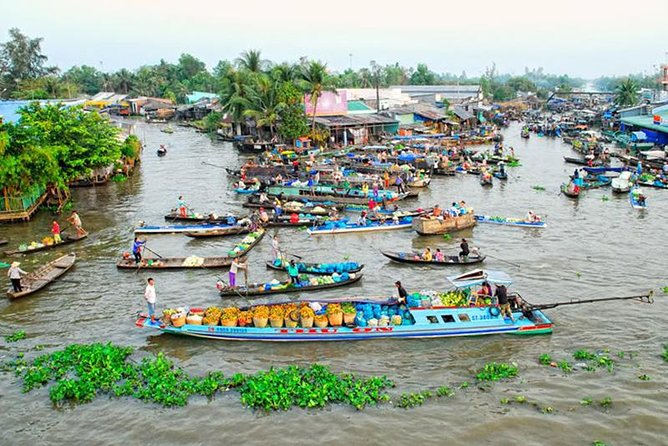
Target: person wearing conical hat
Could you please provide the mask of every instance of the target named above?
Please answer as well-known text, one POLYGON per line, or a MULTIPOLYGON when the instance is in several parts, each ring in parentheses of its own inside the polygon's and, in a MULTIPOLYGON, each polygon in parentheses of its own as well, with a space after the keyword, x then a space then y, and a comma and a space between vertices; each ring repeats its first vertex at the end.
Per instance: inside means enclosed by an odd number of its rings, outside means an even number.
POLYGON ((13 286, 14 292, 19 292, 23 291, 21 284, 21 275, 26 275, 28 273, 19 268, 20 262, 15 261, 11 265, 8 271, 8 276, 13 286))

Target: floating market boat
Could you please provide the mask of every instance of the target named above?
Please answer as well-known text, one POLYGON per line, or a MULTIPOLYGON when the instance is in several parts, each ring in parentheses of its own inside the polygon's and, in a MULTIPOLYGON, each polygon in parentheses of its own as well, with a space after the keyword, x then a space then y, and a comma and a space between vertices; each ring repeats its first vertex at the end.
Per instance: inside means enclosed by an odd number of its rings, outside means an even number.
POLYGON ((481 186, 485 187, 489 187, 493 186, 493 184, 492 175, 481 175, 480 178, 479 183, 480 181, 481 186))
POLYGON ((357 223, 350 223, 345 220, 337 221, 329 221, 320 226, 308 229, 307 231, 309 235, 330 235, 346 233, 357 233, 376 232, 394 230, 411 229, 413 219, 410 217, 401 218, 397 224, 390 220, 384 222, 378 221, 368 221, 366 225, 361 225, 357 223))
POLYGON ((36 270, 29 273, 21 279, 21 283, 23 291, 19 292, 15 292, 11 286, 6 293, 10 299, 20 298, 33 293, 45 287, 67 272, 75 264, 76 256, 73 252, 50 262, 36 270))
POLYGON ((663 189, 668 189, 668 183, 664 183, 661 179, 657 178, 653 179, 655 180, 639 180, 637 184, 641 185, 654 188, 663 189))
POLYGON ((635 209, 644 210, 647 206, 646 199, 644 195, 639 187, 633 187, 629 193, 629 199, 631 206, 635 209))
MULTIPOLYGON (((347 206, 343 204, 338 204, 331 202, 327 202, 315 203, 311 202, 305 197, 304 199, 300 199, 297 201, 289 201, 283 204, 282 211, 289 213, 293 212, 323 216, 328 215, 331 210, 343 211, 347 206)), ((266 209, 271 210, 275 209, 274 203, 270 201, 260 203, 259 196, 253 195, 247 198, 247 201, 241 205, 248 208, 258 208, 263 207, 266 209)))
POLYGON ((1 241, 0 239, 0 245, 3 245, 8 244, 8 240, 6 240, 2 239, 1 241))
POLYGON ((597 175, 592 177, 589 176, 585 177, 584 182, 582 188, 586 190, 591 189, 605 187, 611 185, 612 179, 606 176, 601 175, 597 175))
POLYGON ((40 251, 56 248, 73 243, 77 242, 87 237, 89 233, 86 233, 80 236, 64 236, 61 243, 44 244, 40 243, 39 244, 23 245, 19 246, 19 248, 14 250, 4 251, 5 255, 24 254, 28 254, 40 251))
POLYGON ((297 220, 292 220, 290 215, 286 215, 282 216, 277 219, 275 217, 270 219, 268 222, 263 224, 266 227, 292 227, 299 228, 309 226, 313 226, 321 224, 326 221, 327 217, 299 214, 297 220))
POLYGON ((138 266, 133 258, 121 259, 116 264, 117 268, 122 269, 142 270, 147 269, 175 269, 198 268, 221 268, 230 266, 234 257, 201 257, 191 256, 189 257, 171 257, 149 258, 143 258, 141 263, 138 266))
MULTIPOLYGON (((307 263, 299 261, 294 263, 300 274, 323 275, 330 275, 334 273, 338 273, 340 274, 344 272, 351 273, 356 273, 360 271, 364 268, 363 264, 359 264, 355 262, 323 263, 307 263)), ((267 268, 282 271, 287 271, 287 266, 289 262, 282 261, 278 259, 274 261, 267 261, 266 264, 267 268)))
POLYGON ((384 256, 394 261, 401 263, 440 266, 448 266, 474 264, 483 262, 487 256, 469 256, 465 258, 452 255, 445 256, 443 261, 439 261, 433 260, 429 261, 425 260, 421 257, 420 253, 409 252, 380 251, 384 256))
POLYGON ((412 222, 412 228, 420 235, 440 235, 465 229, 472 228, 476 223, 475 217, 471 212, 457 217, 445 217, 442 220, 434 217, 427 217, 425 216, 414 218, 412 222))
MULTIPOLYGON (((547 334, 552 332, 553 324, 543 312, 540 306, 531 305, 518 294, 511 295, 514 305, 512 309, 513 320, 502 317, 498 306, 491 304, 470 305, 467 290, 486 281, 492 284, 510 284, 510 277, 500 271, 476 271, 448 279, 457 287, 455 291, 432 296, 415 294, 410 295, 407 304, 398 304, 395 298, 371 298, 357 297, 342 299, 330 299, 306 300, 290 304, 272 304, 247 308, 239 315, 238 319, 224 325, 218 325, 218 314, 226 310, 208 308, 203 314, 216 311, 215 316, 207 321, 210 325, 187 324, 185 313, 179 318, 179 326, 151 323, 147 315, 141 315, 135 325, 141 328, 154 328, 167 333, 224 340, 267 341, 344 341, 389 338, 429 338, 471 336, 495 334, 547 334), (274 327, 267 325, 270 314, 285 314, 285 308, 288 312, 287 324, 274 327), (316 314, 311 311, 314 302, 323 309, 316 314), (343 310, 343 317, 353 322, 345 323, 340 315, 343 310), (314 321, 320 325, 314 327, 314 321)), ((197 314, 202 314, 203 309, 196 309, 197 314)), ((195 321, 202 323, 201 316, 195 321)))
POLYGON ((314 203, 325 202, 363 204, 367 203, 369 199, 373 198, 380 202, 384 199, 389 202, 399 200, 414 195, 408 193, 399 195, 395 192, 387 190, 379 190, 377 197, 371 190, 365 193, 360 189, 346 189, 339 187, 318 185, 313 187, 303 186, 271 186, 267 187, 266 191, 268 195, 282 197, 286 200, 292 200, 307 199, 314 203))
POLYGON ((134 231, 137 234, 165 234, 207 231, 218 231, 218 235, 232 235, 246 233, 249 231, 248 226, 219 224, 202 224, 200 225, 167 225, 163 226, 157 225, 144 225, 136 227, 134 231))
POLYGON ((239 216, 225 215, 219 216, 214 213, 209 213, 205 215, 204 214, 194 213, 183 216, 174 210, 164 216, 166 221, 186 221, 194 223, 224 224, 233 225, 240 219, 245 218, 245 216, 239 216), (232 218, 232 221, 229 219, 232 218))
POLYGON ((537 228, 541 228, 546 226, 546 222, 542 221, 537 221, 529 222, 522 219, 502 217, 495 216, 475 215, 475 218, 478 223, 486 223, 503 225, 524 227, 537 228))
POLYGON ((573 164, 585 166, 589 164, 588 163, 586 159, 580 158, 565 156, 563 158, 565 162, 573 164))
POLYGON ((570 198, 575 198, 575 199, 579 198, 580 195, 582 191, 583 190, 578 187, 571 182, 567 184, 563 183, 560 188, 562 193, 566 196, 570 198))
POLYGON ((522 130, 520 134, 521 138, 525 139, 529 139, 530 138, 530 134, 528 130, 522 130))
POLYGON ((247 188, 235 188, 234 190, 237 194, 244 195, 251 195, 259 193, 259 188, 257 189, 251 188, 245 189, 247 188))
POLYGON ((312 292, 332 288, 346 286, 356 283, 362 279, 363 274, 353 273, 344 273, 340 275, 311 277, 310 280, 307 275, 305 279, 300 277, 300 282, 293 284, 290 280, 281 282, 275 281, 271 283, 255 283, 247 285, 239 285, 234 287, 230 287, 220 282, 218 284, 218 288, 222 297, 253 297, 274 294, 312 292))
POLYGON ((188 231, 182 231, 181 233, 186 236, 193 238, 197 238, 216 237, 243 234, 250 232, 250 226, 242 226, 236 225, 234 226, 212 226, 208 227, 194 226, 188 231))
POLYGON ((500 172, 502 171, 497 171, 493 173, 493 175, 494 177, 501 180, 506 180, 508 179, 508 175, 506 171, 500 172))

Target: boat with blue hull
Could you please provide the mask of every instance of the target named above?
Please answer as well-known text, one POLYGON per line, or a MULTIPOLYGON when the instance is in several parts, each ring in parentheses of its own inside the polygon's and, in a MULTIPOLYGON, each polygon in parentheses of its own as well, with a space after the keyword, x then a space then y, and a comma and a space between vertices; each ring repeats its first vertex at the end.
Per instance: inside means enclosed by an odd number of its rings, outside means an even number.
POLYGON ((310 235, 332 235, 346 233, 359 233, 376 232, 394 230, 404 230, 412 228, 412 217, 406 217, 401 219, 396 223, 390 220, 384 222, 378 221, 370 221, 365 225, 357 223, 350 223, 346 221, 330 221, 318 227, 310 228, 306 231, 310 235))
POLYGON ((533 228, 542 228, 546 226, 546 222, 542 221, 537 221, 529 222, 521 219, 489 216, 481 215, 475 215, 475 220, 479 223, 485 223, 502 225, 522 227, 533 228))
MULTIPOLYGON (((538 305, 532 305, 517 293, 509 294, 511 305, 512 318, 503 318, 499 306, 491 303, 478 304, 478 297, 473 304, 466 298, 469 305, 450 306, 433 304, 434 300, 417 298, 415 293, 409 296, 407 304, 397 302, 395 298, 375 298, 353 297, 338 299, 309 299, 290 302, 300 311, 292 311, 291 315, 298 315, 291 326, 270 327, 266 325, 266 316, 262 327, 249 326, 253 322, 246 320, 242 326, 202 325, 185 323, 178 327, 157 321, 153 324, 146 314, 140 315, 135 324, 140 328, 150 328, 171 334, 230 341, 285 342, 350 341, 394 338, 399 339, 439 338, 501 334, 528 335, 553 333, 553 323, 542 310, 564 305, 572 305, 617 300, 637 300, 648 303, 653 303, 653 292, 641 295, 582 300, 574 300, 538 305), (324 315, 331 304, 347 305, 356 312, 353 322, 338 323, 334 326, 312 327, 312 318, 308 324, 300 312, 304 307, 319 308, 315 314, 324 315), (366 320, 365 311, 372 317, 366 320)), ((512 279, 503 271, 475 270, 457 276, 447 277, 457 290, 468 290, 485 282, 496 285, 509 285, 512 279)), ((276 303, 264 308, 270 312, 272 307, 284 304, 276 303)), ((240 310, 252 310, 260 306, 240 310)), ((184 315, 188 310, 183 308, 184 315)))
POLYGON ((634 186, 629 193, 629 200, 631 205, 634 209, 643 210, 647 207, 646 199, 643 193, 640 188, 634 186))
POLYGON ((230 235, 241 234, 249 232, 249 227, 240 225, 212 224, 202 224, 198 225, 144 225, 136 227, 134 231, 137 234, 165 234, 182 233, 205 232, 215 231, 219 235, 230 235))

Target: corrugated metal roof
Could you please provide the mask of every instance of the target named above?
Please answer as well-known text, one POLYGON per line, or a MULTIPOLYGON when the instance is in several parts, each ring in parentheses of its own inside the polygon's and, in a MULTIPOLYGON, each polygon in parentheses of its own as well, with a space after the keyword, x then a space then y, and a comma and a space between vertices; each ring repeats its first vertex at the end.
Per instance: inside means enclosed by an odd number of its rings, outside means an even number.
POLYGON ((316 123, 328 127, 350 127, 376 125, 387 125, 398 124, 398 121, 392 118, 374 113, 374 114, 349 115, 341 116, 320 116, 316 117, 316 123))
POLYGON ((643 116, 636 116, 624 118, 619 119, 621 122, 627 125, 631 125, 643 128, 650 130, 664 133, 668 133, 668 125, 665 124, 668 120, 668 111, 663 113, 659 113, 663 120, 664 124, 661 125, 657 125, 653 123, 653 116, 649 115, 643 116))
POLYGON ((475 116, 466 110, 460 107, 456 106, 454 107, 453 108, 453 113, 462 120, 466 120, 474 118, 475 116))

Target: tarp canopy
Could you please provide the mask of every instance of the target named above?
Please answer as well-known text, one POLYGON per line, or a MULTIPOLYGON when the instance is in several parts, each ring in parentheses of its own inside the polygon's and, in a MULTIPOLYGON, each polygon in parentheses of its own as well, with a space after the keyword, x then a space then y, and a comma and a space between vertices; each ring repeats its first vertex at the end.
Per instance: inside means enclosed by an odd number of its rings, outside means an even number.
POLYGON ((502 271, 477 269, 457 276, 448 276, 447 280, 451 282, 456 288, 465 288, 481 284, 485 282, 496 285, 500 284, 509 285, 512 283, 511 277, 506 273, 502 271))

